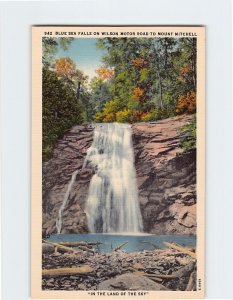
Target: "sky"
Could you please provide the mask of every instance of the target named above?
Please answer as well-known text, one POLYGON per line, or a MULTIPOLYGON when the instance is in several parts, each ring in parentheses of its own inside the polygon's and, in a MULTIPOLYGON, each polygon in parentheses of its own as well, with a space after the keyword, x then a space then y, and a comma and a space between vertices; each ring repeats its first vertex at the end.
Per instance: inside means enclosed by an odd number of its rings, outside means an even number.
POLYGON ((82 71, 83 71, 84 75, 88 75, 89 76, 89 80, 93 77, 97 75, 94 71, 99 68, 100 65, 102 65, 101 58, 104 52, 102 49, 98 49, 96 46, 97 39, 93 38, 75 38, 72 42, 71 44, 66 51, 59 49, 59 50, 55 56, 56 58, 63 57, 69 57, 75 62, 78 69, 82 71))

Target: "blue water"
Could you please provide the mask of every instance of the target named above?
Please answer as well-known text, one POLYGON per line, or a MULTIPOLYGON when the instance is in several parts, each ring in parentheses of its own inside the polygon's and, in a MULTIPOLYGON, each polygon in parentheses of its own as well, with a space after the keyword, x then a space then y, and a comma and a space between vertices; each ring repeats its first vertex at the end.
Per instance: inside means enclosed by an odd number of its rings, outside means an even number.
POLYGON ((146 250, 154 250, 155 248, 153 245, 142 242, 147 242, 152 243, 158 247, 156 248, 163 248, 167 247, 162 243, 165 242, 175 243, 184 246, 196 247, 196 237, 188 235, 125 235, 103 234, 59 234, 57 235, 53 235, 48 238, 48 241, 55 242, 75 242, 79 241, 94 242, 101 242, 104 244, 99 245, 99 251, 104 252, 109 252, 113 249, 127 241, 129 243, 121 249, 127 252, 134 252, 146 250))

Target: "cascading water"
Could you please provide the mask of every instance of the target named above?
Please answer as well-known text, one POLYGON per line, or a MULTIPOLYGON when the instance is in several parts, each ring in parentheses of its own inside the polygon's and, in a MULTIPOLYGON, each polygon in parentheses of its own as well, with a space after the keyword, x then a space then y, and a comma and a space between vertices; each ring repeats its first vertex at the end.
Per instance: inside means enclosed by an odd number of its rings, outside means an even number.
POLYGON ((129 124, 110 123, 106 124, 97 124, 95 127, 93 143, 88 150, 84 165, 90 163, 95 172, 90 182, 89 193, 86 205, 86 211, 88 220, 88 224, 90 232, 105 233, 138 233, 142 231, 142 221, 138 198, 138 193, 136 181, 136 174, 134 164, 134 155, 131 138, 131 128, 129 124))
POLYGON ((65 208, 67 204, 67 202, 69 198, 70 192, 75 181, 76 177, 80 170, 75 170, 77 171, 73 172, 71 179, 69 183, 65 194, 63 200, 62 204, 59 210, 58 215, 56 222, 57 234, 60 234, 62 229, 62 215, 65 208))

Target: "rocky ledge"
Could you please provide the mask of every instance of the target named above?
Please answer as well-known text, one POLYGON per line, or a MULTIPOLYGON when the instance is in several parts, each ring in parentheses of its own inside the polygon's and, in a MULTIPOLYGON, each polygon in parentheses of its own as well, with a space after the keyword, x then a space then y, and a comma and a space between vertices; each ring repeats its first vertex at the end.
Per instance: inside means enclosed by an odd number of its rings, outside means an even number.
MULTIPOLYGON (((192 116, 180 116, 156 122, 137 123, 132 125, 132 134, 135 157, 135 165, 136 169, 140 204, 144 228, 144 232, 159 234, 196 234, 196 151, 184 153, 180 146, 180 128, 192 121, 192 116)), ((87 150, 91 145, 93 138, 93 129, 91 125, 85 126, 76 126, 66 133, 64 137, 57 144, 54 150, 53 159, 43 164, 43 235, 56 233, 56 220, 63 198, 72 175, 75 170, 80 170, 77 176, 70 194, 69 200, 63 214, 63 222, 62 233, 83 233, 88 232, 87 220, 85 210, 85 204, 88 193, 89 184, 94 171, 87 167, 82 169, 87 150)))

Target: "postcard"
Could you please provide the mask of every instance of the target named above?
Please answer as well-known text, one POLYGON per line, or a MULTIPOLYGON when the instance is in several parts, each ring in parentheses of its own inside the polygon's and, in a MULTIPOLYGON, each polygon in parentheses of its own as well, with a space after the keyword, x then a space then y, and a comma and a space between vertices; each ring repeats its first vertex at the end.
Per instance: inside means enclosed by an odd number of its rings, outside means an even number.
POLYGON ((204 272, 205 156, 205 27, 199 26, 32 26, 32 148, 31 275, 31 295, 33 299, 91 299, 100 298, 128 299, 137 297, 143 299, 180 299, 203 298, 205 282, 204 272))

